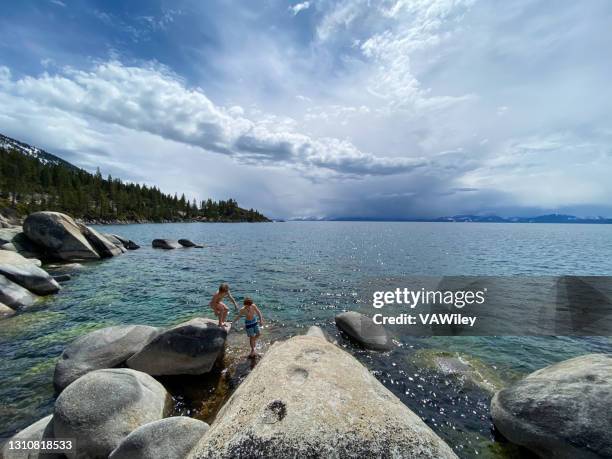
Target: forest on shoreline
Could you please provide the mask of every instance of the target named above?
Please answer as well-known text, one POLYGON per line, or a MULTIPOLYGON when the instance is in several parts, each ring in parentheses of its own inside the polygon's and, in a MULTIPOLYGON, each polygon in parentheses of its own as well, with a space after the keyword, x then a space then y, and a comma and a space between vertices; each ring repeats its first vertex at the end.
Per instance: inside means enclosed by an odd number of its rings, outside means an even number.
POLYGON ((163 193, 159 188, 121 181, 108 175, 105 179, 99 170, 92 174, 60 159, 54 160, 41 159, 25 154, 16 148, 0 147, 0 207, 12 208, 20 217, 36 211, 43 210, 66 212, 76 218, 89 221, 108 222, 126 221, 131 222, 200 221, 223 222, 262 222, 269 221, 264 215, 253 209, 242 209, 234 199, 216 201, 209 199, 198 202, 194 199, 190 200, 184 194, 180 196, 163 193))

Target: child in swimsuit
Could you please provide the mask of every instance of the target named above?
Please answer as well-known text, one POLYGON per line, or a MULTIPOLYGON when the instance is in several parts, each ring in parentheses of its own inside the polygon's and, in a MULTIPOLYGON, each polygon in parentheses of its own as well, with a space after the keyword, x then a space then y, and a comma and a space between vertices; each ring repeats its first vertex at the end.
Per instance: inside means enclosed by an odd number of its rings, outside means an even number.
POLYGON ((227 295, 234 305, 236 310, 238 309, 237 303, 231 295, 229 285, 226 283, 222 283, 217 292, 213 296, 209 304, 213 310, 215 314, 219 319, 219 325, 220 327, 224 326, 229 310, 229 308, 221 300, 227 295))
POLYGON ((255 349, 257 340, 260 336, 260 325, 263 326, 263 317, 260 310, 250 297, 246 297, 244 300, 244 305, 237 314, 234 320, 238 319, 241 315, 245 317, 245 330, 249 339, 251 350, 249 357, 256 357, 255 349), (257 323, 259 318, 259 324, 257 323))

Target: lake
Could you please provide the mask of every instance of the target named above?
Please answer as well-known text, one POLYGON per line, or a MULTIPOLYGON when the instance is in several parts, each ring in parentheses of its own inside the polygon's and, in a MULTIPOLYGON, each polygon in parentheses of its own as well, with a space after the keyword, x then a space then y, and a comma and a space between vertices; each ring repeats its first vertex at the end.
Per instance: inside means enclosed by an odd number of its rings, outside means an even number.
MULTIPOLYGON (((120 234, 139 243, 142 248, 119 257, 87 264, 80 268, 58 268, 50 273, 69 272, 73 277, 56 296, 48 297, 35 308, 0 323, 0 352, 3 358, 0 374, 0 437, 6 437, 51 412, 54 400, 52 378, 55 362, 67 343, 92 329, 117 324, 142 324, 162 326, 178 323, 198 315, 213 317, 207 303, 221 281, 228 282, 238 300, 249 294, 259 304, 270 326, 264 329, 263 351, 271 341, 303 333, 310 325, 317 324, 374 372, 375 376, 451 445, 461 457, 504 455, 503 445, 499 445, 492 434, 489 413, 490 396, 486 391, 462 385, 424 366, 421 359, 439 352, 457 352, 471 357, 501 381, 507 382, 551 363, 590 352, 612 352, 612 341, 607 337, 400 337, 397 349, 383 355, 358 349, 339 336, 332 319, 338 312, 360 308, 358 291, 365 280, 387 277, 472 275, 477 276, 505 276, 612 275, 612 225, 365 222, 287 222, 259 224, 150 224, 98 227, 100 231, 120 234), (156 250, 150 247, 151 239, 184 237, 207 246, 203 249, 156 250)), ((243 330, 232 331, 232 355, 239 361, 248 351, 243 330)), ((188 414, 207 419, 206 415, 191 407, 188 414)))

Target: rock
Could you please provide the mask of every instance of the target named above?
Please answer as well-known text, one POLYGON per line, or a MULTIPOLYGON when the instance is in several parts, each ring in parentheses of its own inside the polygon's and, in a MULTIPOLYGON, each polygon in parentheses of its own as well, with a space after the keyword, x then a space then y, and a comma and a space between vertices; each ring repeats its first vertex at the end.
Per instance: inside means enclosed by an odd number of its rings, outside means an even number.
POLYGON ((461 385, 475 387, 483 390, 491 394, 501 389, 505 384, 494 368, 493 368, 475 357, 460 353, 433 349, 422 349, 411 354, 409 358, 419 367, 431 369, 444 376, 446 381, 453 381, 461 385))
POLYGON ((4 275, 0 274, 0 302, 13 309, 18 309, 31 306, 38 300, 38 296, 26 289, 8 279, 4 275))
POLYGON ((327 336, 326 334, 320 327, 316 326, 311 326, 308 330, 306 334, 306 336, 310 336, 317 337, 321 338, 327 341, 330 341, 327 336))
POLYGON ((63 352, 55 368, 54 379, 54 386, 57 392, 60 392, 71 383, 85 374, 95 370, 115 367, 122 364, 130 357, 140 350, 152 338, 160 331, 156 328, 142 325, 123 325, 104 328, 88 333, 72 342, 63 352))
POLYGON ((169 375, 202 374, 209 372, 218 358, 223 352, 228 329, 219 327, 216 320, 196 318, 187 322, 177 325, 161 333, 147 344, 143 349, 127 360, 128 367, 153 375, 169 375))
POLYGON ((97 231, 94 229, 85 225, 79 224, 79 227, 82 233, 94 248, 99 255, 104 258, 107 258, 119 255, 124 252, 118 247, 97 231))
POLYGON ((103 236, 110 242, 118 248, 122 253, 126 253, 127 251, 122 241, 118 239, 115 235, 108 233, 104 233, 103 236))
POLYGON ((568 458, 587 458, 612 457, 612 417, 610 409, 612 405, 612 355, 604 354, 592 354, 578 357, 555 364, 534 372, 515 384, 496 393, 491 402, 491 413, 496 429, 511 442, 524 446, 542 457, 568 458))
POLYGON ((2 250, 16 251, 26 258, 40 258, 44 255, 42 249, 27 238, 20 227, 10 228, 0 229, 0 244, 2 250))
POLYGON ((182 245, 178 243, 178 241, 166 239, 154 239, 152 242, 152 247, 154 248, 169 249, 175 249, 180 248, 183 246, 182 245))
POLYGON ((163 418, 168 412, 171 406, 171 398, 162 385, 150 376, 130 369, 123 368, 96 370, 81 377, 67 387, 56 400, 53 417, 53 430, 56 438, 75 438, 79 458, 106 458, 121 442, 128 434, 143 425, 163 418))
POLYGON ((52 277, 58 282, 66 282, 71 280, 72 279, 71 275, 67 274, 63 274, 59 275, 56 275, 52 277))
POLYGON ((382 325, 376 324, 368 317, 362 314, 352 311, 339 314, 335 317, 336 326, 353 340, 360 344, 367 349, 384 351, 392 349, 392 341, 387 331, 382 325))
POLYGON ((164 419, 143 425, 128 435, 110 455, 108 459, 184 459, 209 428, 208 424, 188 417, 178 416, 164 419))
POLYGON ((13 239, 20 233, 22 232, 21 228, 19 227, 5 227, 0 229, 0 244, 11 243, 12 243, 13 239))
POLYGON ((195 243, 187 239, 180 239, 179 238, 178 243, 184 247, 195 247, 196 245, 195 243))
POLYGON ((35 459, 39 458, 50 459, 58 459, 64 456, 57 454, 40 454, 34 451, 21 451, 13 449, 9 449, 9 441, 26 441, 33 441, 50 440, 54 439, 53 432, 52 414, 43 418, 16 434, 6 442, 2 451, 2 457, 5 459, 35 459))
POLYGON ((387 457, 402 458, 456 458, 451 448, 351 355, 336 346, 317 337, 307 336, 296 336, 284 342, 275 343, 229 399, 216 417, 211 427, 191 453, 189 458, 306 457, 335 458, 387 457))
POLYGON ((100 258, 99 254, 96 252, 90 243, 80 231, 80 229, 76 222, 69 216, 61 213, 44 211, 31 214, 24 221, 23 229, 26 236, 31 240, 43 247, 49 252, 51 256, 64 260, 95 260, 100 258))
POLYGON ((129 250, 136 250, 140 248, 140 246, 134 242, 130 240, 125 246, 126 249, 129 250))
POLYGON ((55 293, 60 290, 59 284, 45 271, 35 265, 32 261, 25 258, 16 252, 0 251, 0 273, 9 279, 34 293, 41 295, 45 295, 55 293))
POLYGON ((125 238, 121 236, 114 234, 113 235, 114 237, 122 243, 124 248, 128 250, 135 250, 140 248, 140 246, 133 241, 125 238))
POLYGON ((130 243, 130 240, 122 236, 116 234, 112 234, 113 237, 121 242, 124 246, 124 248, 129 241, 130 243))
POLYGON ((0 319, 9 317, 14 315, 15 311, 11 308, 2 303, 0 303, 0 319))
POLYGON ((103 233, 103 235, 107 240, 115 245, 115 246, 120 247, 124 247, 124 243, 118 238, 113 234, 109 233, 103 233))
POLYGON ((42 261, 40 259, 34 258, 27 258, 27 260, 34 264, 36 266, 40 268, 41 266, 42 268, 42 261))

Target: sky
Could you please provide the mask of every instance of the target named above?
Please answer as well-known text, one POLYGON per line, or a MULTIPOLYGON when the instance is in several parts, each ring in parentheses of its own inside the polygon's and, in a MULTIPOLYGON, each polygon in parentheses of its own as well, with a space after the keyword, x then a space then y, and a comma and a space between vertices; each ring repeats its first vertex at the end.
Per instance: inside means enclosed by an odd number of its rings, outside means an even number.
POLYGON ((0 132, 42 148, 88 170, 101 169, 103 173, 196 198, 235 199, 244 207, 254 207, 274 218, 412 218, 464 214, 527 216, 556 212, 583 216, 612 215, 612 1, 517 0, 261 1, 97 1, 41 0, 5 3, 0 20, 0 132))

